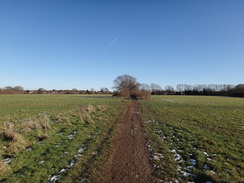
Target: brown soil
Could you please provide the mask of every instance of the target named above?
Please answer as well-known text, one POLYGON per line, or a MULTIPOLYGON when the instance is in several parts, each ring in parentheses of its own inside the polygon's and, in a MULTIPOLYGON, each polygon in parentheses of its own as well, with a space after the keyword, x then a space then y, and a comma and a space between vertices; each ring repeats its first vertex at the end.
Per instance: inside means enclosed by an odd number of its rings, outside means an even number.
POLYGON ((141 115, 139 109, 139 105, 138 101, 131 101, 126 110, 127 110, 124 117, 123 123, 120 125, 117 136, 115 137, 110 153, 111 153, 107 161, 106 169, 101 179, 96 182, 103 183, 145 183, 162 182, 152 175, 153 171, 153 167, 150 161, 150 154, 146 146, 146 141, 142 127, 141 122, 141 115))

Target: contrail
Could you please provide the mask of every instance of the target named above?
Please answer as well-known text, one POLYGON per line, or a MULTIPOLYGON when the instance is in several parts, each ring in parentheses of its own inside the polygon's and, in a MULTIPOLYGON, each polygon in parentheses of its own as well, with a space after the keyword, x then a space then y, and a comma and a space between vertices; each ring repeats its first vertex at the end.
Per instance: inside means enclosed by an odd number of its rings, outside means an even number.
POLYGON ((117 38, 115 38, 107 47, 105 50, 106 52, 117 40, 117 38))

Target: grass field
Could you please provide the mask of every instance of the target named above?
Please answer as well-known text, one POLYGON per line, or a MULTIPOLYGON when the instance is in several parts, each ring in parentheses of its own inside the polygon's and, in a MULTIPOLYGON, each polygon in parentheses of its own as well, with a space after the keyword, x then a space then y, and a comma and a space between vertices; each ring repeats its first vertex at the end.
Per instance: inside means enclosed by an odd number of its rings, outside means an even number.
POLYGON ((200 182, 204 182, 208 181, 215 182, 243 182, 244 162, 244 100, 240 98, 214 97, 176 96, 153 96, 151 101, 142 101, 142 109, 145 122, 144 126, 149 140, 149 148, 152 152, 152 159, 158 176, 171 180, 178 179, 183 182, 191 181, 200 182))
POLYGON ((122 108, 121 99, 113 98, 110 96, 101 95, 103 96, 96 95, 96 97, 89 95, 0 95, 0 175, 0 182, 53 182, 65 178, 67 182, 73 182, 84 179, 88 176, 89 171, 84 171, 93 165, 92 159, 97 159, 97 153, 110 134, 116 122, 114 119, 122 108), (72 174, 74 181, 67 178, 68 174, 72 174), (80 165, 79 169, 74 168, 75 164, 80 165))
MULTIPOLYGON (((110 141, 116 129, 116 125, 122 121, 121 117, 125 107, 130 101, 119 98, 113 98, 107 95, 9 95, 0 95, 0 182, 53 182, 57 181, 66 182, 78 182, 89 181, 90 175, 101 170, 108 154, 110 141)), ((146 101, 140 101, 143 124, 148 142, 148 148, 151 153, 151 160, 155 169, 155 175, 164 180, 186 182, 190 181, 199 182, 243 182, 244 162, 244 99, 240 98, 192 96, 152 96, 152 100, 146 101)))

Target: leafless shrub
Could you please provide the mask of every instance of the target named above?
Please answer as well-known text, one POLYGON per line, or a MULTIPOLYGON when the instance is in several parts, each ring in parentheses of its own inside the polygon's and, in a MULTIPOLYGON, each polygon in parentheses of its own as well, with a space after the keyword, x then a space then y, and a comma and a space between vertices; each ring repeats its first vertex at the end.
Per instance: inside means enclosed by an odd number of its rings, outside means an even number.
POLYGON ((143 99, 146 100, 150 99, 150 92, 148 91, 140 90, 136 90, 132 92, 133 99, 134 98, 139 100, 143 99))

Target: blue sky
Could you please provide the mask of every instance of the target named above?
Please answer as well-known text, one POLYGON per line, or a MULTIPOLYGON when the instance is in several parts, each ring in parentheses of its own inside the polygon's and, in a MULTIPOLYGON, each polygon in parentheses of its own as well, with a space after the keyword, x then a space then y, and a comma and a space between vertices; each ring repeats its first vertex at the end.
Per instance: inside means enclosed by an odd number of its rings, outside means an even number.
POLYGON ((51 89, 88 89, 93 88, 98 90, 102 87, 112 88, 115 77, 124 74, 128 74, 137 78, 139 82, 148 84, 155 83, 163 87, 170 85, 174 87, 178 84, 231 84, 235 85, 244 82, 244 0, 203 0, 154 0, 150 1, 128 0, 123 1, 115 0, 96 1, 92 0, 87 1, 69 0, 28 0, 0 0, 0 87, 21 85, 26 89, 36 89, 40 88, 51 89))

